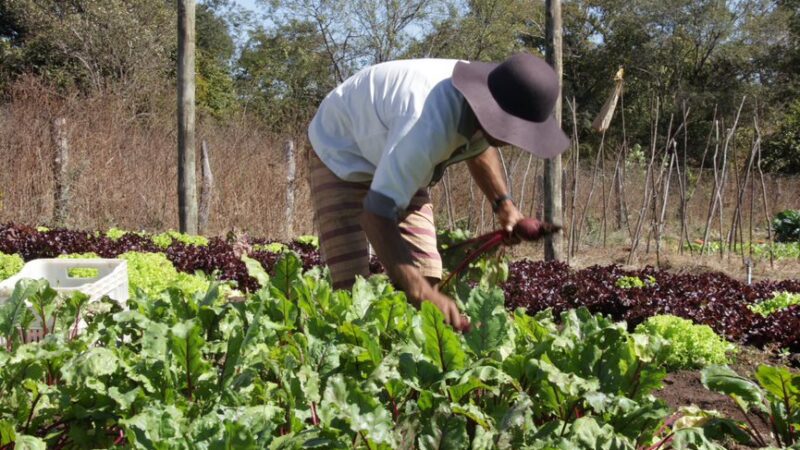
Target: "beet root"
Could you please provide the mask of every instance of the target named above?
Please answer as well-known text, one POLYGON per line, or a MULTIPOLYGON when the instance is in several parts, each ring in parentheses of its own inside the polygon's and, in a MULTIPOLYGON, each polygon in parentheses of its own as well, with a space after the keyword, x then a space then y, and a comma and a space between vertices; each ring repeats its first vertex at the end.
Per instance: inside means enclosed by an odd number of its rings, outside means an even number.
POLYGON ((559 231, 561 227, 552 223, 540 221, 532 218, 526 218, 521 220, 514 226, 513 233, 522 239, 530 241, 537 240, 545 236, 559 231))

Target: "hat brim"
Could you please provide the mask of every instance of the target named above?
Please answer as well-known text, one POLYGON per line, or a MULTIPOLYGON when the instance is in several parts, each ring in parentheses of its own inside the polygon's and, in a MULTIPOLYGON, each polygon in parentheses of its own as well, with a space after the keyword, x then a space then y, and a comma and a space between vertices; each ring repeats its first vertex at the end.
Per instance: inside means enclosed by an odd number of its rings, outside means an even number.
POLYGON ((452 78, 453 85, 462 93, 471 107, 483 129, 492 137, 520 148, 536 156, 547 159, 551 158, 564 152, 570 146, 570 140, 560 127, 553 116, 542 122, 529 121, 513 115, 503 110, 494 98, 488 87, 488 74, 499 64, 493 63, 460 61, 455 66, 452 78))

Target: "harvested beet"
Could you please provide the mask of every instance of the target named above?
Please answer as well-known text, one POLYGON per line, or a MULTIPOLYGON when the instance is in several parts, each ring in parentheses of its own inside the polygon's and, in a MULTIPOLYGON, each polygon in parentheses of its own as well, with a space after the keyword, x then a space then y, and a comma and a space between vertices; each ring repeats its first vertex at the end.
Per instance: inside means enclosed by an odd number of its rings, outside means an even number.
POLYGON ((541 221, 531 218, 526 218, 519 221, 514 227, 513 232, 521 239, 530 241, 539 239, 545 236, 559 231, 561 227, 557 225, 541 221))
MULTIPOLYGON (((467 254, 467 256, 441 285, 446 286, 452 278, 463 271, 470 263, 482 255, 504 244, 504 242, 508 244, 507 238, 510 237, 507 231, 500 229, 463 242, 451 248, 454 248, 467 245, 478 245, 477 249, 467 254)), ((526 218, 517 222, 512 232, 521 239, 529 241, 537 240, 545 236, 559 231, 561 227, 557 225, 530 218, 526 218)))

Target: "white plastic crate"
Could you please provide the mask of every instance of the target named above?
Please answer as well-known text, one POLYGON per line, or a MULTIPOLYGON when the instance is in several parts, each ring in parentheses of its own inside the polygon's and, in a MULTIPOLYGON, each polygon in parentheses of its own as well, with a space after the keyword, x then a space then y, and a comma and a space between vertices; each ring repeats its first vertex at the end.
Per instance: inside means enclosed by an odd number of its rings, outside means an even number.
MULTIPOLYGON (((119 259, 38 259, 26 263, 20 272, 0 283, 0 305, 10 298, 18 281, 22 279, 42 279, 47 280, 52 288, 61 293, 68 293, 74 291, 79 291, 89 295, 89 303, 96 302, 106 295, 115 300, 125 307, 129 296, 128 291, 127 261, 119 259), (94 269, 98 271, 95 277, 82 277, 70 276, 70 272, 75 269, 94 269)), ((25 341, 37 341, 42 338, 43 330, 41 321, 38 317, 30 326, 25 341)), ((81 317, 76 328, 79 333, 88 326, 81 317)), ((0 337, 0 345, 4 345, 4 339, 0 337)), ((48 328, 52 328, 52 324, 48 324, 48 328)))

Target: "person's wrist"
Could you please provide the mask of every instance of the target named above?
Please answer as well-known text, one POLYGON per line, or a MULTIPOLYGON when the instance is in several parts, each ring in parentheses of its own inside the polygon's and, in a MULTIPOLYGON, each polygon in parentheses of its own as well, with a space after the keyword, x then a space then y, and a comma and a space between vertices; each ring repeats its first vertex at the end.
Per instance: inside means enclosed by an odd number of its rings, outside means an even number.
POLYGON ((507 194, 503 194, 494 199, 492 203, 492 208, 494 213, 498 213, 502 209, 506 208, 510 205, 513 205, 513 200, 511 196, 507 194))
POLYGON ((420 280, 413 279, 409 281, 410 286, 407 287, 407 292, 411 298, 410 298, 415 304, 420 305, 425 300, 432 300, 433 297, 432 292, 434 291, 424 278, 420 280))

